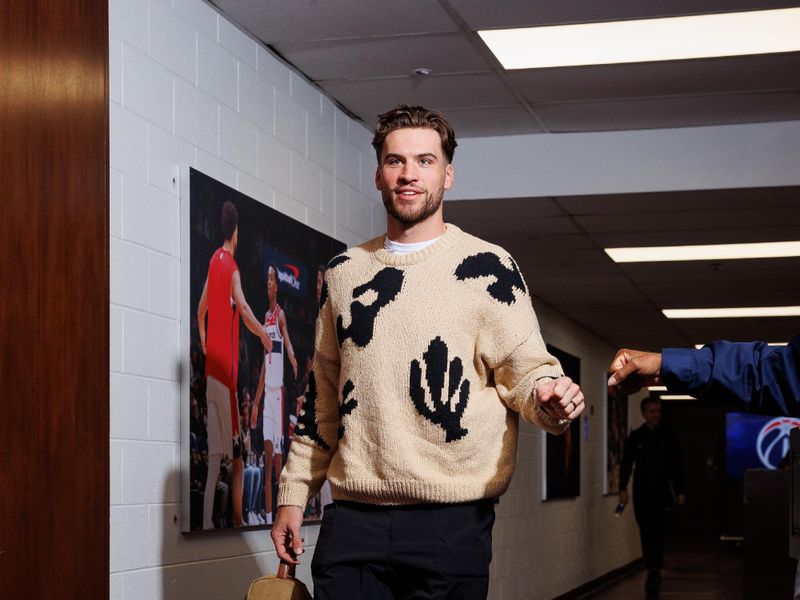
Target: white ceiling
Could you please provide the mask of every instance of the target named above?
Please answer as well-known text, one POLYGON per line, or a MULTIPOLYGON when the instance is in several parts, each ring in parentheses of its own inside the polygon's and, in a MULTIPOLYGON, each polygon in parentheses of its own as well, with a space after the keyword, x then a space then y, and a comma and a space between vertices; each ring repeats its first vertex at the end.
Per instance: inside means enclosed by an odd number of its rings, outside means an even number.
MULTIPOLYGON (((378 114, 400 103, 419 104, 444 111, 460 137, 685 127, 800 119, 800 53, 698 60, 505 72, 474 31, 481 29, 628 19, 798 6, 798 1, 764 0, 519 0, 488 2, 482 0, 213 0, 220 10, 290 63, 370 129, 378 114), (412 70, 423 67, 433 69, 430 77, 414 76, 412 70)), ((617 265, 602 252, 602 247, 800 240, 800 188, 761 189, 447 202, 447 218, 469 231, 503 245, 515 255, 535 295, 616 346, 650 347, 691 344, 720 338, 784 340, 800 330, 800 319, 726 319, 671 321, 661 315, 660 308, 800 304, 800 259, 617 265)))
POLYGON ((419 104, 445 111, 461 137, 544 132, 564 132, 671 127, 800 119, 800 53, 687 61, 528 70, 505 72, 474 31, 482 29, 642 18, 797 6, 797 1, 765 0, 540 0, 536 1, 434 0, 394 1, 370 0, 215 0, 215 5, 292 64, 369 126, 378 114, 399 103, 419 104), (430 77, 414 76, 411 71, 419 67, 433 69, 430 77))

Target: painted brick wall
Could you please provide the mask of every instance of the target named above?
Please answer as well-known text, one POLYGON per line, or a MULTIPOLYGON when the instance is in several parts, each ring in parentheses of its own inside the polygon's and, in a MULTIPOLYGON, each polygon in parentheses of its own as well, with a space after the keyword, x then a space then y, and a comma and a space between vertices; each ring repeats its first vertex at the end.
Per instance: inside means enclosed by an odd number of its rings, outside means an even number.
MULTIPOLYGON (((556 597, 630 562, 641 555, 637 530, 632 510, 627 510, 619 519, 613 515, 618 500, 616 496, 603 496, 605 464, 604 446, 605 412, 605 372, 616 350, 549 306, 533 300, 544 339, 558 348, 581 358, 581 386, 585 396, 588 419, 588 439, 584 440, 581 425, 581 494, 578 498, 541 502, 543 468, 541 446, 543 432, 529 424, 521 423, 517 466, 511 485, 497 507, 493 543, 493 557, 489 599, 494 600, 544 600, 556 597)), ((628 408, 638 414, 638 399, 632 399, 628 408)), ((528 280, 531 290, 535 297, 535 280, 528 280)))
MULTIPOLYGON (((111 600, 239 600, 249 580, 275 568, 276 560, 266 532, 182 535, 178 521, 180 492, 179 303, 179 166, 188 164, 316 229, 351 245, 384 232, 384 212, 372 182, 374 162, 368 129, 347 117, 325 96, 201 0, 110 0, 111 238, 111 600)), ((582 452, 582 497, 578 500, 544 504, 539 501, 540 439, 538 431, 524 426, 517 475, 498 509, 491 591, 491 599, 551 598, 634 558, 638 551, 631 515, 612 521, 613 499, 602 497, 602 416, 600 376, 613 351, 544 306, 539 314, 547 341, 582 357, 587 396, 595 400, 595 414, 590 420, 590 437, 582 452)), ((307 527, 303 533, 312 552, 318 527, 307 527)), ((299 572, 309 582, 308 559, 299 572)))

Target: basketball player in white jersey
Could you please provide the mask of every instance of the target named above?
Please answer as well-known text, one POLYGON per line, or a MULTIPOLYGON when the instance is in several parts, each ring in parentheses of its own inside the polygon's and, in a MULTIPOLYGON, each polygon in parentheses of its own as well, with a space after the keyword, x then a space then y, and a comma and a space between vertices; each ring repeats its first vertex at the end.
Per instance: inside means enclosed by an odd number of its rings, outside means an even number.
POLYGON ((271 525, 273 508, 272 491, 273 473, 275 480, 279 479, 282 463, 284 410, 283 393, 284 346, 295 377, 297 376, 297 365, 292 345, 289 337, 285 314, 277 301, 278 283, 278 271, 275 263, 270 263, 267 272, 267 291, 269 306, 265 316, 264 328, 272 342, 272 347, 265 355, 254 401, 251 419, 251 427, 256 428, 258 421, 258 409, 262 391, 264 392, 263 416, 264 458, 264 479, 266 522, 271 525))

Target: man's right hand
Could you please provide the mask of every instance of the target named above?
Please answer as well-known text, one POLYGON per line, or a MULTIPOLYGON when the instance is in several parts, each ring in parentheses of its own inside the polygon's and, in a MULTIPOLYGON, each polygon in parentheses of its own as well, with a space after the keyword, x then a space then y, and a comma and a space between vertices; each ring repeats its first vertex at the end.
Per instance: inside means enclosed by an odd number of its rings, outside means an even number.
POLYGON ((621 349, 616 354, 609 368, 609 376, 608 383, 609 391, 613 394, 618 387, 627 393, 633 393, 645 386, 660 384, 661 354, 657 353, 626 349, 621 349))
POLYGON ((294 565, 300 564, 297 557, 303 553, 303 540, 300 535, 303 518, 303 508, 296 506, 287 506, 279 506, 271 532, 271 537, 275 547, 278 558, 282 561, 294 565))
POLYGON ((628 492, 625 490, 621 490, 619 493, 619 503, 625 505, 627 505, 629 501, 628 492))

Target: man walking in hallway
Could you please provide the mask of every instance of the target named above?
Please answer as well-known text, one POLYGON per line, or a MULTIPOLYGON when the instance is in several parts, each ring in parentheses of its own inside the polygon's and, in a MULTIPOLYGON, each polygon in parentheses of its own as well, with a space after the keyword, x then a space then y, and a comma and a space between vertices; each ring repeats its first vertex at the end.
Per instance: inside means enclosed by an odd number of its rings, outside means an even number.
POLYGON ((635 464, 633 501, 636 520, 640 530, 640 537, 644 559, 648 572, 645 588, 648 593, 656 593, 660 585, 665 545, 667 516, 670 509, 675 505, 682 506, 685 502, 685 484, 683 466, 678 436, 670 427, 661 424, 661 403, 659 399, 645 398, 640 405, 645 423, 630 434, 625 443, 622 461, 620 467, 619 500, 624 506, 629 500, 627 487, 635 464))
POLYGON ((280 486, 277 517, 271 535, 280 559, 295 564, 304 547, 300 534, 304 506, 328 477, 335 502, 325 510, 312 568, 317 599, 486 598, 495 500, 506 491, 515 465, 519 415, 552 433, 562 433, 584 410, 583 394, 545 349, 526 284, 514 260, 503 249, 472 236, 443 221, 443 197, 454 181, 452 160, 456 142, 452 129, 442 114, 419 107, 401 106, 379 117, 373 141, 378 163, 375 179, 387 212, 387 233, 331 259, 326 272, 309 386, 280 486))

